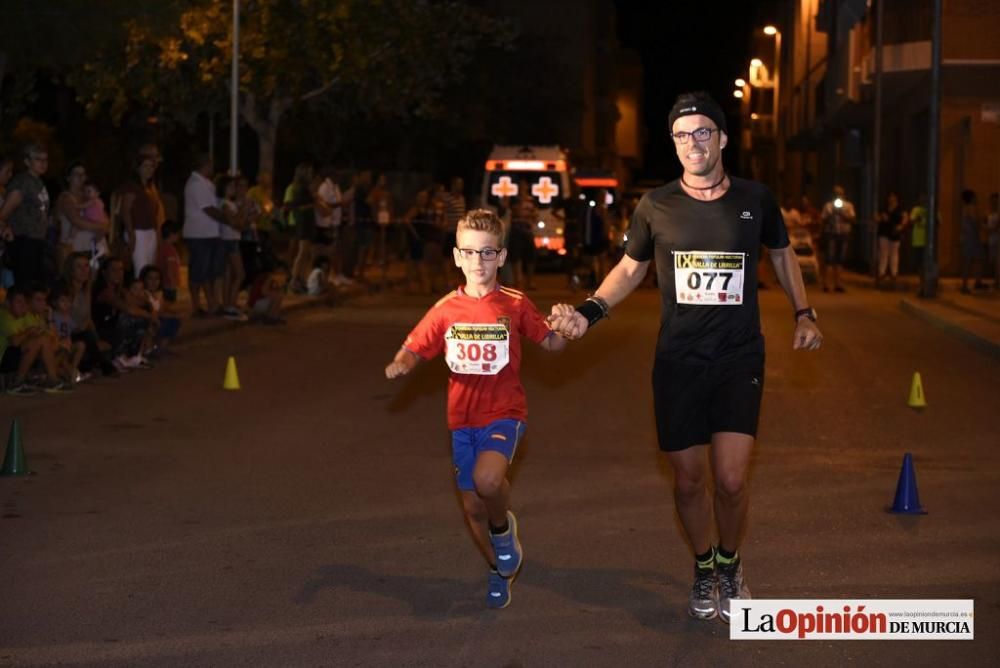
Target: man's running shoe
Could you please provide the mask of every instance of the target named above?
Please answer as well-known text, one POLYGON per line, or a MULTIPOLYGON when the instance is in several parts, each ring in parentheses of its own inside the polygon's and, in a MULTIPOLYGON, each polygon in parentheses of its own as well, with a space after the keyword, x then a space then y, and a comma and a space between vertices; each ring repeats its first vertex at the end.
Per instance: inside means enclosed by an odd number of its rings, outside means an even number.
POLYGON ((55 394, 70 393, 76 389, 69 383, 61 381, 51 381, 41 386, 44 393, 55 394))
POLYGON ((507 515, 508 528, 503 534, 494 534, 490 531, 490 539, 496 560, 497 570, 501 576, 510 577, 516 574, 522 563, 522 549, 518 537, 517 520, 513 513, 508 510, 507 515))
POLYGON ((689 600, 689 613, 693 618, 708 620, 715 618, 719 612, 719 588, 716 570, 700 568, 695 563, 695 576, 689 600))
POLYGON ((719 589, 719 609, 721 618, 727 625, 730 621, 730 604, 733 599, 750 599, 751 595, 743 576, 741 561, 737 558, 733 563, 726 564, 717 562, 716 568, 718 573, 719 589))
POLYGON ((487 605, 489 608, 500 609, 509 606, 511 595, 511 578, 502 577, 496 570, 491 569, 489 574, 488 583, 487 605))
POLYGON ((6 389, 6 393, 15 396, 33 396, 37 394, 37 390, 32 386, 22 380, 21 382, 12 385, 6 389))
POLYGON ((241 310, 234 307, 230 307, 222 309, 222 315, 225 319, 241 322, 245 322, 250 318, 241 310))

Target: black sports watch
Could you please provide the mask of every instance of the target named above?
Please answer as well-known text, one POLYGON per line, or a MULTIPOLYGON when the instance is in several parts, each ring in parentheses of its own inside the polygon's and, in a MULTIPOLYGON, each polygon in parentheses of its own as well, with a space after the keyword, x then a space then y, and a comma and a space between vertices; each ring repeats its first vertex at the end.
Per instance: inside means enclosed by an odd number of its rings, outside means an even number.
POLYGON ((817 320, 817 315, 815 310, 811 307, 806 307, 806 308, 797 310, 794 317, 796 324, 800 317, 806 317, 815 323, 817 320))

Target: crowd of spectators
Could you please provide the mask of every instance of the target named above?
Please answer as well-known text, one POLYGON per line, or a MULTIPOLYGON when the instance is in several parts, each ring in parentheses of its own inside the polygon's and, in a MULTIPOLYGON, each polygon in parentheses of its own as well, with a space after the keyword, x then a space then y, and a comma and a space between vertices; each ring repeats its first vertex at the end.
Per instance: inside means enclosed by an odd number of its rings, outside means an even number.
POLYGON ((366 280, 366 273, 395 259, 411 263, 414 290, 442 290, 448 280, 454 224, 466 211, 462 180, 421 190, 412 205, 397 210, 386 176, 300 164, 279 201, 274 199, 272 174, 261 173, 254 184, 241 175, 218 174, 209 154, 197 156, 179 199, 161 191, 159 171, 163 159, 156 145, 143 145, 136 153, 127 182, 106 191, 89 179, 83 163, 69 163, 57 187, 49 174, 47 147, 30 143, 16 156, 0 156, 0 386, 13 395, 66 392, 95 376, 116 377, 174 355, 173 344, 183 332, 185 320, 219 318, 273 325, 283 325, 282 305, 288 293, 331 299, 339 290, 366 280))

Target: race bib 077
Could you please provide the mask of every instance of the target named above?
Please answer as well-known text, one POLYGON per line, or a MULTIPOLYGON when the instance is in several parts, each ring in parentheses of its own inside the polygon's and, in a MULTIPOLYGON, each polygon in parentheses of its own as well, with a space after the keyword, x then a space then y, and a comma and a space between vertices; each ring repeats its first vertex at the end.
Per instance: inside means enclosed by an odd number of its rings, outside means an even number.
POLYGON ((506 326, 501 323, 487 324, 477 323, 473 324, 457 323, 451 326, 445 336, 446 346, 445 358, 450 369, 455 373, 481 375, 496 375, 509 363, 509 345, 510 335, 506 326))
POLYGON ((695 305, 742 305, 744 297, 743 293, 745 270, 746 254, 737 252, 691 251, 674 251, 674 265, 676 300, 678 304, 695 305))

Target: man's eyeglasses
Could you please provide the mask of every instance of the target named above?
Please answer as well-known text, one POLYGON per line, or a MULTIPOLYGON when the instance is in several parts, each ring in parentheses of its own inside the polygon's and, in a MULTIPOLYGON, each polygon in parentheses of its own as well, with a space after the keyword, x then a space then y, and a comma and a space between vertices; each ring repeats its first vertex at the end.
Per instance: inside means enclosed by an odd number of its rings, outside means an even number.
POLYGON ((680 132, 672 133, 671 135, 675 142, 679 144, 687 144, 692 136, 698 142, 708 141, 713 134, 721 131, 716 128, 699 128, 691 132, 680 132))
POLYGON ((474 258, 478 254, 483 261, 491 261, 496 260, 501 249, 485 248, 479 250, 468 248, 459 248, 460 257, 467 260, 474 258))

